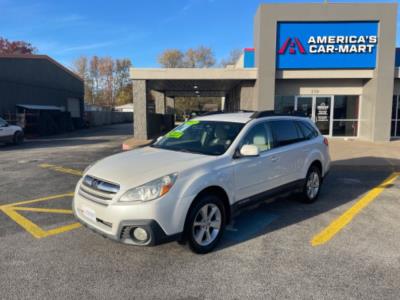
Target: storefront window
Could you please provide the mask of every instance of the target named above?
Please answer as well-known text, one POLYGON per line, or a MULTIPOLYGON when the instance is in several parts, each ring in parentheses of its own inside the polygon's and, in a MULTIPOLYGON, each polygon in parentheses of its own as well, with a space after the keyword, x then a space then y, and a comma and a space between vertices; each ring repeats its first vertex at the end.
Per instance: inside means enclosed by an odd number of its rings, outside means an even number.
POLYGON ((359 100, 359 96, 334 96, 334 107, 332 129, 332 136, 357 136, 358 128, 358 122, 359 100))
POLYGON ((333 133, 332 131, 333 136, 357 136, 358 126, 358 121, 348 121, 344 120, 338 121, 334 120, 333 123, 333 133))
POLYGON ((274 109, 276 113, 287 114, 291 114, 294 110, 295 101, 295 97, 293 96, 276 96, 275 99, 275 109, 274 109))
POLYGON ((393 96, 392 109, 392 113, 391 132, 391 136, 394 137, 400 137, 400 97, 399 95, 395 95, 393 96))

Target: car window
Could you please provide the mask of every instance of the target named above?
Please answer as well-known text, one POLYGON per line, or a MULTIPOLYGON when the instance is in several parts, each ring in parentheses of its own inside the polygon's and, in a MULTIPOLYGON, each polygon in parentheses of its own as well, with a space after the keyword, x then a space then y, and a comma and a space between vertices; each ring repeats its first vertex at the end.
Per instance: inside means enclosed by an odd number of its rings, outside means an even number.
POLYGON ((318 136, 318 132, 312 127, 312 125, 305 121, 299 121, 295 123, 299 126, 299 127, 303 135, 305 140, 309 140, 314 138, 318 136))
POLYGON ((260 152, 263 152, 273 148, 273 136, 270 128, 267 123, 260 123, 251 128, 250 130, 243 139, 240 145, 241 148, 244 145, 256 145, 260 152))
POLYGON ((295 143, 300 141, 304 139, 295 124, 292 120, 274 120, 269 122, 270 125, 275 139, 276 139, 275 144, 278 146, 283 146, 295 143))

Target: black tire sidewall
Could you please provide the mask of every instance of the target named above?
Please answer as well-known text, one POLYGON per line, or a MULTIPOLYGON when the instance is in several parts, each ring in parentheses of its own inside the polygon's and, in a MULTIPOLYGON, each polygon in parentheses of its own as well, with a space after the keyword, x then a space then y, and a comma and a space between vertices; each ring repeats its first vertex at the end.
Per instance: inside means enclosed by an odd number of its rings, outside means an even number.
POLYGON ((321 189, 322 179, 321 170, 316 166, 314 165, 309 168, 309 169, 306 176, 302 193, 302 201, 305 203, 312 203, 316 201, 317 200, 321 189), (317 172, 319 179, 319 188, 317 193, 315 197, 311 199, 312 198, 309 198, 307 191, 307 185, 308 179, 311 173, 314 173, 312 172, 317 172))
POLYGON ((21 144, 23 140, 23 135, 21 131, 18 131, 14 133, 13 143, 16 145, 21 144))
POLYGON ((194 204, 190 209, 189 214, 188 212, 188 217, 185 228, 185 233, 190 249, 194 252, 200 254, 205 254, 212 251, 216 246, 220 240, 223 234, 225 228, 226 220, 226 214, 224 205, 222 201, 218 196, 214 195, 204 195, 197 201, 194 204), (217 205, 221 212, 221 227, 218 235, 212 243, 206 246, 202 246, 198 244, 195 240, 193 236, 193 232, 192 228, 194 220, 199 210, 206 204, 213 204, 217 205))

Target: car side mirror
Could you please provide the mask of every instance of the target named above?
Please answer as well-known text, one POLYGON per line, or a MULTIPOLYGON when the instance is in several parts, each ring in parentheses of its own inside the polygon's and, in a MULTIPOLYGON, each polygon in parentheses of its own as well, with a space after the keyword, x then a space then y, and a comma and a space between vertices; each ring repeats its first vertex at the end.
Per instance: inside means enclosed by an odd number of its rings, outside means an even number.
POLYGON ((243 157, 255 157, 259 156, 259 150, 257 146, 253 145, 243 145, 240 150, 240 155, 243 157))

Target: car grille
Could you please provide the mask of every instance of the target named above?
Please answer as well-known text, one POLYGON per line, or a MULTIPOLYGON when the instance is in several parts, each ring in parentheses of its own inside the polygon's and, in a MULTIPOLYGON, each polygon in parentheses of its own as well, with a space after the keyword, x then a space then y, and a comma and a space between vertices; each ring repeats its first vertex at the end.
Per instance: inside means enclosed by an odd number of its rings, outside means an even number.
POLYGON ((78 192, 80 196, 84 197, 86 199, 105 205, 107 205, 109 201, 111 201, 120 188, 119 185, 112 183, 86 175, 84 178, 78 192))

